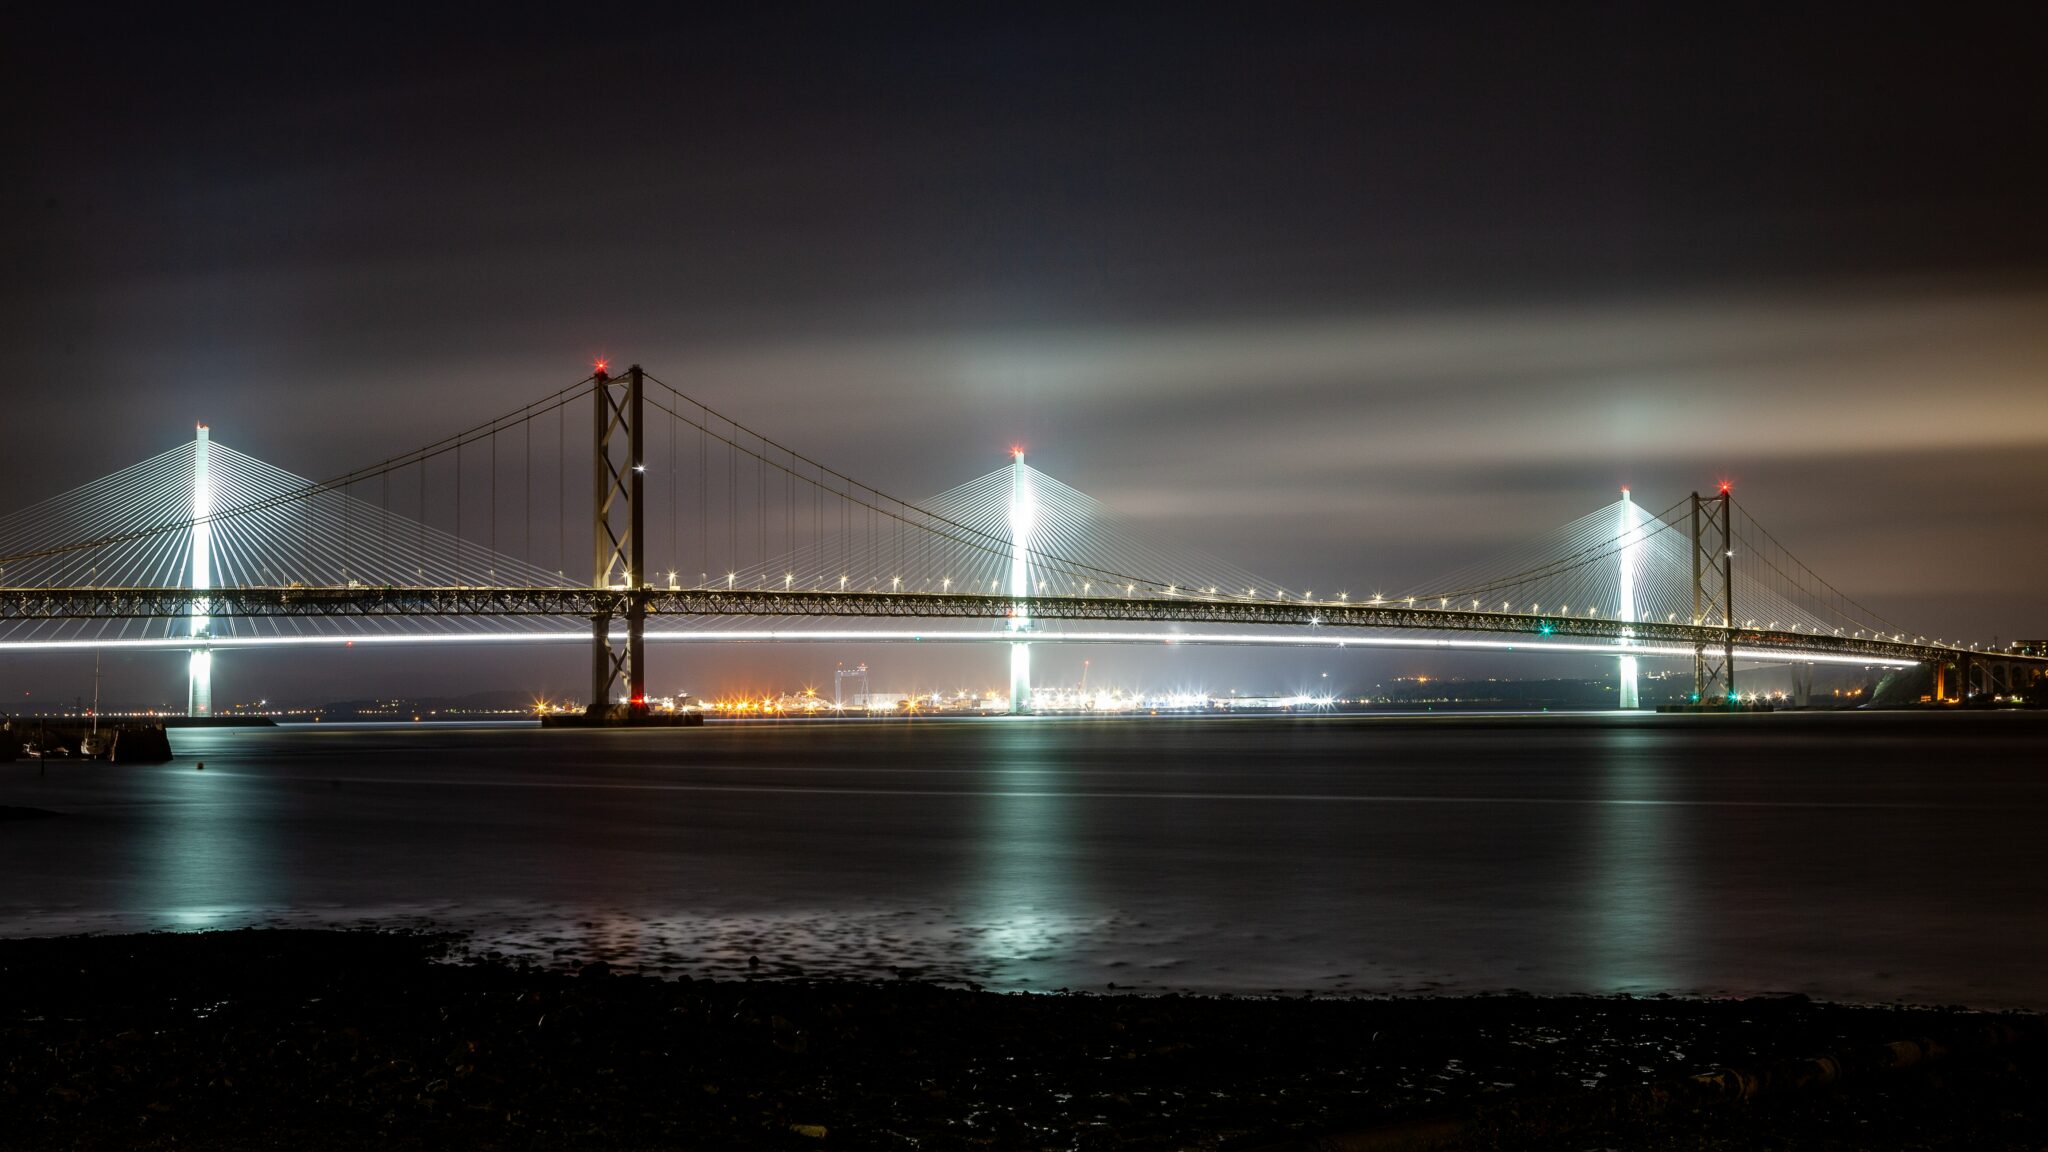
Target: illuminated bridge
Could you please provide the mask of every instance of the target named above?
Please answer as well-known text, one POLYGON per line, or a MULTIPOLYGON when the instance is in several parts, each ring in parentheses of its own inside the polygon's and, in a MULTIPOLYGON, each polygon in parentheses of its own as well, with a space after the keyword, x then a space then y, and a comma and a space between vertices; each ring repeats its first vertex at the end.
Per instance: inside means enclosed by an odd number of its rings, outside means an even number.
POLYGON ((1851 600, 1797 559, 1722 488, 1650 511, 1626 494, 1511 551, 1402 591, 1324 592, 1286 585, 1146 532, 1013 455, 1005 467, 928 499, 900 500, 764 436, 635 368, 613 378, 601 366, 593 375, 513 412, 327 481, 301 477, 211 440, 209 431, 149 459, 0 519, 0 649, 161 648, 190 653, 189 711, 209 714, 215 652, 276 645, 581 642, 592 651, 591 699, 619 713, 644 708, 647 641, 982 642, 1008 646, 1013 710, 1029 707, 1031 643, 1305 644, 1611 654, 1619 663, 1619 706, 1638 707, 1637 662, 1645 657, 1690 662, 1695 700, 1735 698, 1737 662, 1791 664, 1796 686, 1816 663, 1932 669, 1932 694, 1943 699, 2032 695, 2048 676, 2048 658, 1916 633, 1851 600))

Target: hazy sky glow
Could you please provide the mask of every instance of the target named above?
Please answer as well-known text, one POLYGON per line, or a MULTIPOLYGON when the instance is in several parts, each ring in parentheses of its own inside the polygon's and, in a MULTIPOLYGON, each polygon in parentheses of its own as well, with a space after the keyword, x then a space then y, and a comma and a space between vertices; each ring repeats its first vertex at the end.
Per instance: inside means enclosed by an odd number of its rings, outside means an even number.
MULTIPOLYGON (((989 470, 1020 440, 1035 464, 1156 530, 1309 587, 1417 583, 1604 503, 1625 483, 1656 507, 1726 476, 1758 518, 1844 589, 1932 633, 2048 637, 2048 123, 2039 115, 2038 36, 2016 4, 1988 12, 1704 7, 1691 17, 1625 5, 1377 14, 1368 5, 1166 9, 778 6, 720 20, 588 6, 549 15, 506 7, 461 19, 388 11, 8 15, 0 45, 16 136, 0 201, 0 357, 15 431, 0 462, 0 505, 16 508, 175 444, 202 418, 223 442, 304 474, 327 475, 402 450, 575 380, 595 355, 638 361, 714 405, 890 492, 932 493, 989 470)), ((574 686, 580 657, 539 652, 477 659, 235 657, 222 665, 222 698, 440 688, 574 686)), ((1417 657, 1206 653, 1117 657, 1137 675, 1274 686, 1329 668, 1352 682, 1434 664, 1417 657)), ((661 653, 662 678, 809 679, 854 651, 661 653)), ((76 682, 77 657, 0 657, 0 691, 76 682)), ((918 655, 921 677, 996 680, 992 655, 918 655)), ((132 684, 173 684, 171 661, 126 655, 132 684)), ((1509 670, 1576 671, 1591 664, 1562 659, 1509 670)))

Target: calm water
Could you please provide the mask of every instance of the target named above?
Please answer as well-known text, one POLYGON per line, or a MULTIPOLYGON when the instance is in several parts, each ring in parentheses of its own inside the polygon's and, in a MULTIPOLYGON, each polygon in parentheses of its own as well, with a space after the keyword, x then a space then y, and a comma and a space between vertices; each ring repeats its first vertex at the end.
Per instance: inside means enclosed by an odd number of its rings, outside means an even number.
POLYGON ((739 971, 883 974, 899 968, 1006 988, 1107 987, 1356 992, 1504 990, 1714 993, 1797 990, 1831 998, 2048 1006, 2048 715, 1702 718, 1011 720, 732 725, 677 731, 597 732, 363 726, 176 733, 177 763, 159 767, 0 763, 0 804, 54 809, 56 818, 0 822, 0 935, 258 923, 435 922, 475 931, 481 944, 564 959, 594 956, 700 974, 739 971))

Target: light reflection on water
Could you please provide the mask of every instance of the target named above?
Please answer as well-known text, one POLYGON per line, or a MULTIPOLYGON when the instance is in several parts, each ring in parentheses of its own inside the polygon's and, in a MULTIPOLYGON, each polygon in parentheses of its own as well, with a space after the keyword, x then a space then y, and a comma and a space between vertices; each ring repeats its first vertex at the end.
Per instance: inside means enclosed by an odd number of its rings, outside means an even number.
POLYGON ((965 931, 973 938, 975 956, 987 965, 994 983, 1028 983, 1035 967, 1046 980, 1057 961, 1069 951, 1071 941, 1089 926, 1076 918, 1071 856, 1074 849, 1059 761, 1046 753, 1025 726, 1013 724, 1000 732, 1004 754, 992 765, 987 781, 991 789, 981 793, 976 838, 979 855, 965 931))
POLYGON ((1629 992, 1653 993, 1690 985, 1680 959, 1690 950, 1688 905, 1690 897, 1679 874, 1684 826, 1672 818, 1673 807, 1661 803, 1671 782, 1670 774, 1659 770, 1654 737, 1643 731, 1621 730, 1603 733, 1607 747, 1594 761, 1602 797, 1618 802, 1591 807, 1594 868, 1588 901, 1594 912, 1594 927, 1588 939, 1586 970, 1594 986, 1629 992))
POLYGON ((165 775, 166 795, 144 833, 145 850, 135 869, 123 878, 135 887, 134 903, 170 926, 187 930, 238 925, 248 910, 282 904, 284 871, 275 844, 290 832, 281 822, 253 809, 262 803, 246 789, 218 774, 198 771, 165 775))
POLYGON ((57 818, 0 822, 0 934, 264 924, 438 924, 474 933, 475 945, 562 964, 601 957, 658 971, 719 975, 914 975, 1004 987, 1359 992, 1471 991, 1740 993, 1794 989, 1832 998, 2048 1006, 2047 948, 2048 782, 2038 765, 2048 717, 1807 717, 1700 726, 1660 718, 1494 722, 1271 719, 738 725, 669 732, 371 729, 179 732, 179 762, 164 767, 0 764, 0 804, 55 810, 57 818))

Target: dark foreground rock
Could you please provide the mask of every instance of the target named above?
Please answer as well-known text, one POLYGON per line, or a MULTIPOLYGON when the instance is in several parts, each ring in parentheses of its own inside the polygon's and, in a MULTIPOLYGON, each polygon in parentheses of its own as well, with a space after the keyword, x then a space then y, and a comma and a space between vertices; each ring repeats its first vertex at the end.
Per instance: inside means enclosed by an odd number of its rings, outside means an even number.
POLYGON ((576 975, 483 960, 447 963, 451 941, 428 935, 247 930, 204 934, 0 941, 0 1148, 958 1149, 1341 1148, 2039 1148, 2048 1142, 2048 1078, 2038 1018, 1944 1010, 1826 1006, 1794 998, 1737 1001, 1493 998, 1363 1001, 992 994, 912 983, 668 982, 591 967, 576 975))

